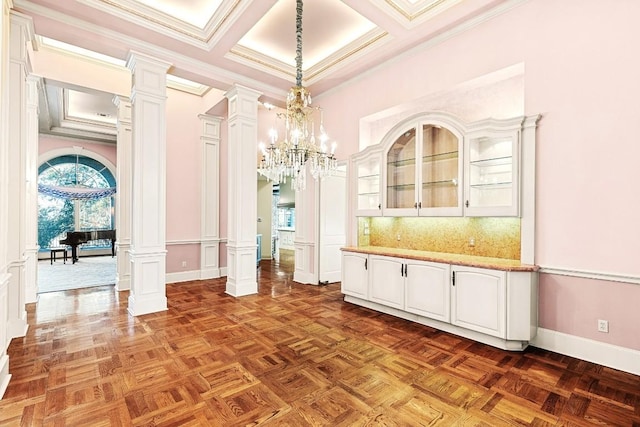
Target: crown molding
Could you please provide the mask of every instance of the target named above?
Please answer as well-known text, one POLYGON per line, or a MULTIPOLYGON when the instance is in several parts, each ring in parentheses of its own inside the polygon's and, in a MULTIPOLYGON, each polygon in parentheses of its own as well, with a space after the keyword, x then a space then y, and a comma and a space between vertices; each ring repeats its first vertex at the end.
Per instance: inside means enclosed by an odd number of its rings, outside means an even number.
MULTIPOLYGON (((379 28, 375 28, 307 69, 303 70, 303 81, 305 86, 311 85, 321 79, 327 72, 339 70, 349 65, 361 56, 376 48, 390 40, 390 35, 385 31, 379 28)), ((262 53, 238 44, 226 54, 225 58, 284 79, 295 80, 296 70, 294 66, 275 59, 262 53)))
POLYGON ((241 0, 223 0, 219 8, 215 10, 202 28, 142 3, 137 1, 127 0, 78 0, 79 2, 91 7, 132 23, 204 50, 209 51, 221 38, 229 27, 246 7, 248 7, 249 2, 241 0))
POLYGON ((265 94, 282 94, 281 89, 259 81, 192 58, 171 50, 149 43, 134 38, 115 31, 109 30, 48 8, 25 0, 17 0, 22 10, 43 16, 77 29, 89 32, 104 38, 111 39, 129 46, 130 50, 135 50, 141 52, 153 52, 153 56, 160 59, 169 58, 174 66, 198 75, 208 76, 222 83, 230 86, 237 84, 253 88, 265 94))

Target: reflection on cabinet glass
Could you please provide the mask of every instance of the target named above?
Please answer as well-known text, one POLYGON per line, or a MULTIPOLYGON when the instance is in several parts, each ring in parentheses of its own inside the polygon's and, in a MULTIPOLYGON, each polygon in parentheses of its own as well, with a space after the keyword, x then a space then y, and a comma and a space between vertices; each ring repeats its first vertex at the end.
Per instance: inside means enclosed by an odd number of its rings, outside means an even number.
POLYGON ((477 207, 492 207, 511 206, 513 202, 513 171, 513 152, 514 142, 512 137, 500 138, 485 138, 470 139, 469 154, 469 175, 468 179, 469 185, 468 206, 477 207))
POLYGON ((357 191, 358 195, 357 206, 358 210, 369 210, 380 209, 380 156, 364 160, 357 165, 357 191))
POLYGON ((458 138, 450 131, 439 126, 429 125, 423 125, 422 130, 423 134, 422 151, 422 191, 420 200, 422 208, 454 207, 458 206, 458 198, 459 154, 458 150, 459 144, 458 138))
POLYGON ((416 162, 416 131, 415 128, 402 134, 394 143, 387 153, 387 175, 386 179, 387 191, 387 202, 386 207, 391 208, 412 208, 416 202, 415 193, 416 172, 415 174, 416 162))

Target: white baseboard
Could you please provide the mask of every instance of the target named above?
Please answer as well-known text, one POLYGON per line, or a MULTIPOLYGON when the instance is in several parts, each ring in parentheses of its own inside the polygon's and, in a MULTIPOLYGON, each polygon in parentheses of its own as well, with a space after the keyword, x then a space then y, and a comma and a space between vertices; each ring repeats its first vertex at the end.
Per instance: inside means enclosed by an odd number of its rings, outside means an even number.
POLYGON ((176 283, 189 281, 200 280, 201 273, 200 270, 192 270, 194 271, 177 272, 171 273, 167 273, 165 277, 166 283, 176 283))
POLYGON ((614 345, 550 330, 542 328, 538 328, 537 336, 530 343, 530 345, 543 349, 574 357, 591 362, 637 375, 640 375, 640 351, 614 345))
POLYGON ((202 280, 213 279, 221 277, 220 270, 220 268, 213 268, 209 269, 206 269, 200 270, 200 274, 199 279, 202 280))
POLYGON ((227 273, 228 269, 227 267, 221 267, 220 270, 220 277, 224 277, 228 275, 227 273))

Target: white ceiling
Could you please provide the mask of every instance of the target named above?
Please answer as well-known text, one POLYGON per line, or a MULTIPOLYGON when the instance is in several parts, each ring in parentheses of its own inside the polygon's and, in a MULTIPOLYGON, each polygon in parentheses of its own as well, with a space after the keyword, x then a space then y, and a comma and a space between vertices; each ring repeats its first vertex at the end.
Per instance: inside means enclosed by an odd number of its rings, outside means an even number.
MULTIPOLYGON (((35 34, 124 61, 131 49, 174 64, 169 74, 225 91, 235 83, 255 88, 264 94, 262 100, 282 105, 285 93, 295 83, 295 0, 14 0, 14 9, 33 17, 35 34)), ((303 8, 303 82, 315 97, 420 44, 437 42, 486 20, 524 0, 305 0, 303 8)), ((113 114, 106 105, 112 101, 107 93, 93 105, 90 98, 75 92, 81 88, 63 88, 64 84, 57 83, 57 88, 63 92, 60 99, 69 101, 65 119, 102 123, 106 118, 97 114, 113 114)))

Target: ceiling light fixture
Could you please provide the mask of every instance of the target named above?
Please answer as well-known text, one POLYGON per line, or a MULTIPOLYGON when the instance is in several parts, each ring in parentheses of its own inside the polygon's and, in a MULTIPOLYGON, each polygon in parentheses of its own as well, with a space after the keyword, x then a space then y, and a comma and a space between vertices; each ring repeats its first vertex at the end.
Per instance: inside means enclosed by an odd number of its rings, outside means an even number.
POLYGON ((258 170, 263 176, 277 184, 286 182, 288 177, 291 181, 291 188, 297 191, 304 190, 306 186, 306 164, 310 164, 310 172, 314 179, 322 179, 333 174, 337 167, 337 161, 335 157, 336 142, 331 143, 331 149, 327 146, 328 136, 324 128, 322 110, 318 107, 313 107, 310 93, 302 84, 302 12, 303 4, 302 0, 296 0, 296 85, 290 89, 286 101, 286 111, 275 116, 280 119, 284 119, 284 139, 278 140, 278 132, 274 127, 269 131, 270 144, 259 143, 263 156, 258 170), (316 110, 320 113, 319 134, 316 138, 314 126, 314 114, 316 110))

